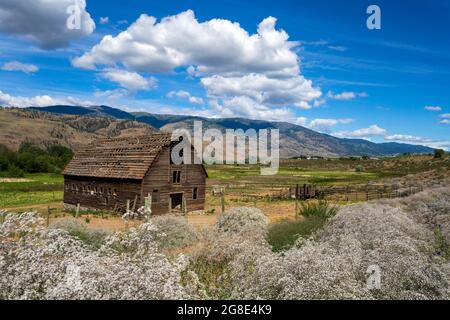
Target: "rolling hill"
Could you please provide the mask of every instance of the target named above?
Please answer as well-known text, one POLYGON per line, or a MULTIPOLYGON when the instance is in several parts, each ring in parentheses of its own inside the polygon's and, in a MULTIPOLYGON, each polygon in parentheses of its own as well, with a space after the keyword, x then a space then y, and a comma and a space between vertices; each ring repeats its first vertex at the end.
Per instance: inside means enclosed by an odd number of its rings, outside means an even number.
POLYGON ((85 110, 78 110, 75 108, 68 108, 68 114, 56 114, 48 112, 42 112, 30 109, 4 109, 0 108, 0 143, 13 150, 17 150, 23 142, 31 142, 44 147, 54 144, 61 144, 69 147, 75 150, 79 147, 95 139, 109 137, 122 137, 134 135, 144 135, 158 130, 149 125, 132 120, 122 120, 113 118, 109 116, 93 116, 90 112, 85 112, 79 115, 77 113, 85 110))
POLYGON ((280 130, 280 155, 284 158, 299 156, 317 156, 328 157, 351 156, 385 156, 406 153, 429 153, 434 151, 430 147, 398 143, 375 143, 362 139, 343 139, 317 132, 301 126, 285 122, 276 122, 238 118, 205 118, 183 115, 171 115, 153 114, 142 112, 129 113, 118 109, 106 106, 83 107, 77 106, 50 106, 37 108, 28 108, 29 111, 44 111, 40 113, 58 115, 64 117, 77 115, 86 118, 100 118, 118 122, 133 123, 134 126, 146 124, 151 128, 156 128, 165 132, 169 132, 177 128, 192 128, 194 120, 202 120, 204 129, 212 128, 225 129, 265 129, 275 128, 280 130))

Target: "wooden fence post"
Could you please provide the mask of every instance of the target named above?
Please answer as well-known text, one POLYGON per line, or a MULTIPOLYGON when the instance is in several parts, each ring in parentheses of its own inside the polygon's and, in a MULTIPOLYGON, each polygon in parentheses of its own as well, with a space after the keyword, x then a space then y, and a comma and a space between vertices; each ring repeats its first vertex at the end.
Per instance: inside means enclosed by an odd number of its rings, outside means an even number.
POLYGON ((183 210, 182 210, 184 215, 187 215, 187 203, 186 198, 183 194, 183 202, 182 207, 183 205, 183 210))
POLYGON ((80 207, 80 203, 78 203, 76 209, 76 213, 75 217, 78 218, 79 216, 80 207))
POLYGON ((126 212, 130 211, 130 200, 127 200, 126 205, 126 212))
POLYGON ((221 197, 221 210, 222 214, 224 213, 225 209, 225 203, 224 194, 224 190, 222 190, 221 197))
POLYGON ((133 203, 133 207, 132 211, 134 212, 136 209, 137 199, 137 195, 135 195, 134 202, 133 203))
POLYGON ((49 227, 50 213, 50 206, 48 206, 47 211, 46 220, 46 224, 47 228, 49 227))

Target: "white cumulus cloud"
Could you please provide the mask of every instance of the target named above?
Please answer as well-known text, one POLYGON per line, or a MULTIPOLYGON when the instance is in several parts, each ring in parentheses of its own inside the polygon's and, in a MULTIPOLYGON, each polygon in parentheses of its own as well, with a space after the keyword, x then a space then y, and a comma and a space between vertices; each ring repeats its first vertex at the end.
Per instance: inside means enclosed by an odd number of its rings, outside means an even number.
POLYGON ((21 108, 33 106, 38 107, 56 105, 76 105, 87 106, 95 104, 89 101, 77 99, 72 97, 56 98, 46 95, 27 97, 19 96, 15 96, 5 93, 0 90, 0 106, 9 107, 17 107, 21 108))
POLYGON ((311 128, 315 128, 322 129, 327 127, 331 127, 335 126, 339 124, 349 124, 353 122, 355 120, 350 118, 342 119, 322 119, 318 118, 320 119, 314 119, 309 123, 308 127, 311 128))
POLYGON ((364 138, 376 136, 383 136, 387 134, 387 130, 378 126, 379 125, 371 125, 370 127, 359 129, 352 131, 342 131, 333 133, 334 136, 342 138, 364 138))
POLYGON ((86 10, 86 0, 35 0, 31 1, 27 0, 0 0, 0 32, 4 32, 10 34, 26 38, 31 40, 44 49, 53 49, 67 46, 71 41, 91 34, 95 29, 95 24, 90 15, 86 10), (73 11, 79 13, 80 28, 72 29, 67 27, 67 21, 73 11), (77 9, 74 11, 68 10, 76 3, 77 9))
POLYGON ((155 87, 157 85, 157 81, 154 77, 149 78, 145 78, 139 74, 135 72, 130 72, 125 70, 115 69, 108 69, 100 73, 103 77, 118 84, 122 87, 132 92, 135 92, 141 90, 148 90, 155 87))
POLYGON ((181 90, 179 91, 170 91, 167 95, 167 97, 172 98, 176 98, 188 100, 191 104, 202 105, 204 104, 204 102, 203 98, 200 97, 192 96, 189 92, 181 90))
POLYGON ((199 22, 192 11, 188 10, 179 14, 158 20, 154 17, 143 14, 124 31, 115 36, 107 35, 89 51, 72 61, 74 66, 87 69, 109 68, 119 66, 132 72, 156 74, 184 70, 192 77, 200 77, 210 102, 210 110, 243 113, 235 107, 242 104, 252 118, 264 115, 278 116, 286 113, 291 106, 306 109, 321 105, 315 102, 322 94, 319 88, 315 88, 310 80, 305 79, 300 73, 300 59, 295 50, 300 42, 290 41, 288 35, 284 30, 276 29, 276 19, 272 17, 265 18, 259 25, 255 34, 250 34, 237 23, 223 19, 215 19, 199 22), (249 106, 256 106, 252 114, 249 106))

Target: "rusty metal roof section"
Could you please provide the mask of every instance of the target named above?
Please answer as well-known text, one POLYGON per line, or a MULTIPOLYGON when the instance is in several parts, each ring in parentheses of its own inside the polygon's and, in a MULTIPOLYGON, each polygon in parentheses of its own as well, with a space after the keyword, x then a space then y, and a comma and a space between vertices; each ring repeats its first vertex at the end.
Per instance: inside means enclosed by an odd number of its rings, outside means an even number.
POLYGON ((72 160, 67 166, 64 171, 64 175, 106 178, 143 179, 149 168, 160 152, 165 147, 171 146, 171 134, 154 134, 146 136, 121 138, 113 139, 103 139, 97 140, 77 152, 72 160))

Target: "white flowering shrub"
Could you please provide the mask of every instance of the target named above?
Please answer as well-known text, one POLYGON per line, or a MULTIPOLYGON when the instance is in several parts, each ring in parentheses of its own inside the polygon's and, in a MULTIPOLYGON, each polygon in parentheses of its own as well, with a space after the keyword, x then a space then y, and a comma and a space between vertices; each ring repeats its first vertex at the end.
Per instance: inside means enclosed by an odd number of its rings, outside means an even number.
POLYGON ((419 223, 425 224, 429 228, 433 230, 439 229, 446 239, 450 241, 450 188, 441 188, 437 190, 422 192, 411 197, 407 200, 400 201, 401 204, 405 205, 407 209, 419 223))
POLYGON ((188 279, 195 282, 182 286, 181 276, 187 264, 186 258, 181 255, 176 261, 172 262, 159 252, 153 234, 155 227, 150 222, 128 232, 114 234, 106 238, 99 251, 92 250, 81 241, 69 235, 67 231, 60 229, 46 229, 41 218, 34 213, 19 214, 8 214, 4 222, 0 224, 0 292, 0 299, 178 299, 195 297, 196 278, 192 276, 188 279))
POLYGON ((210 298, 221 299, 227 299, 233 296, 233 292, 237 286, 238 278, 239 274, 233 272, 233 264, 241 257, 243 262, 250 267, 254 257, 262 256, 262 253, 271 253, 270 247, 265 239, 267 231, 267 219, 263 213, 257 209, 244 207, 232 209, 227 211, 217 219, 216 225, 212 228, 204 230, 200 237, 200 246, 191 255, 190 269, 198 275, 200 283, 204 286, 206 295, 210 298))
POLYGON ((450 203, 450 190, 441 188, 420 193, 408 198, 378 201, 342 207, 312 239, 300 239, 293 248, 280 253, 273 252, 265 237, 267 233, 267 220, 261 211, 253 208, 239 208, 228 211, 218 219, 217 225, 198 233, 188 225, 184 219, 167 216, 153 218, 147 223, 123 232, 105 235, 96 247, 86 240, 84 225, 70 222, 45 228, 43 219, 33 212, 22 214, 3 214, 0 224, 0 299, 249 299, 450 299, 450 257, 441 253, 448 247, 450 203), (186 254, 170 260, 163 252, 173 248, 189 247, 186 254), (379 269, 379 286, 368 286, 370 276, 368 270, 379 269))
POLYGON ((152 222, 157 228, 158 232, 156 235, 156 240, 160 248, 169 249, 180 248, 184 248, 193 245, 198 242, 198 237, 197 232, 193 226, 188 224, 186 218, 166 215, 152 217, 152 222))
POLYGON ((250 267, 236 260, 232 265, 234 278, 238 279, 233 292, 233 298, 296 299, 440 299, 449 299, 449 267, 447 262, 435 256, 433 245, 433 233, 423 225, 417 223, 402 209, 374 204, 348 206, 343 209, 330 222, 320 234, 317 241, 303 241, 298 247, 278 255, 268 253, 255 257, 249 249, 247 256, 238 258, 253 262, 250 267), (371 291, 366 285, 368 277, 367 268, 374 265, 381 269, 381 288, 371 291))
POLYGON ((141 219, 149 215, 150 211, 151 210, 144 208, 146 207, 140 207, 138 210, 134 211, 129 209, 122 215, 122 219, 126 221, 130 220, 141 219))
POLYGON ((63 220, 59 220, 51 224, 51 228, 58 229, 62 229, 68 232, 72 236, 76 238, 92 248, 99 249, 103 244, 105 239, 109 234, 103 230, 90 229, 86 223, 79 220, 73 219, 65 219, 63 220))
POLYGON ((234 208, 226 211, 221 215, 217 218, 216 226, 219 232, 223 232, 230 235, 235 234, 245 234, 253 236, 264 235, 267 233, 267 229, 268 221, 266 217, 261 210, 255 208, 241 207, 239 208, 234 208))

